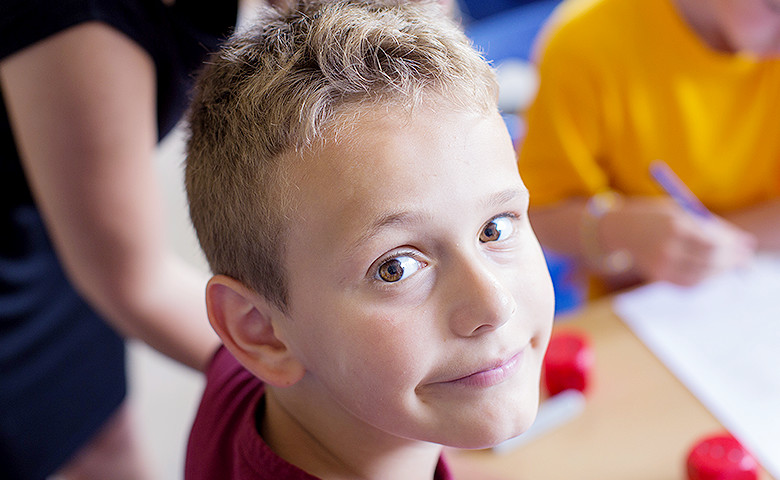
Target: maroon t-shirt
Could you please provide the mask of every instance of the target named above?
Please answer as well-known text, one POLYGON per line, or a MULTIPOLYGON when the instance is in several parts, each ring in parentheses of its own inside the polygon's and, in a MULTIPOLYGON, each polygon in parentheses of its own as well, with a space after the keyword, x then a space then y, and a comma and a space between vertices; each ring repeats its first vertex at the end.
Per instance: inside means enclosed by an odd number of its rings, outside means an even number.
MULTIPOLYGON (((287 462, 274 453, 257 432, 255 418, 255 413, 264 393, 264 384, 244 367, 222 346, 217 352, 207 372, 207 382, 190 435, 186 456, 185 480, 207 480, 220 479, 243 480, 319 480, 313 476, 287 462)), ((440 459, 433 480, 453 480, 444 460, 440 459)))

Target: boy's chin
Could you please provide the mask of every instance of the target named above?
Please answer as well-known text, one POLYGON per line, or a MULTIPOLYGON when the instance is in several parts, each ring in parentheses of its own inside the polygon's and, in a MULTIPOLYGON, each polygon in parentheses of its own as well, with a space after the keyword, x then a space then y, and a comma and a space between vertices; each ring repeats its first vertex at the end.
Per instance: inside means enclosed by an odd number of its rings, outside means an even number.
POLYGON ((521 418, 507 419, 501 422, 478 423, 467 426, 454 433, 449 441, 442 442, 445 446, 463 449, 486 449, 494 447, 506 441, 522 434, 530 428, 536 417, 537 409, 534 410, 521 418))

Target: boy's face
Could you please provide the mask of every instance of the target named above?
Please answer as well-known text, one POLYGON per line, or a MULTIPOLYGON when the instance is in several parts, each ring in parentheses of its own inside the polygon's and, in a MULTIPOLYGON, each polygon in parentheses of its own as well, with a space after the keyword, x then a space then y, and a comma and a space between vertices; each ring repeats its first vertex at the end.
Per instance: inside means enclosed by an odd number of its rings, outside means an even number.
POLYGON ((373 116, 344 133, 340 144, 330 144, 299 160, 294 169, 293 199, 298 206, 291 216, 290 234, 284 239, 289 295, 289 313, 273 327, 308 370, 303 379, 295 386, 323 418, 347 428, 468 448, 487 447, 520 433, 531 425, 537 410, 540 367, 552 326, 553 296, 548 270, 527 218, 528 194, 518 174, 511 142, 498 113, 485 117, 440 110, 419 109, 410 120, 397 115, 373 116))

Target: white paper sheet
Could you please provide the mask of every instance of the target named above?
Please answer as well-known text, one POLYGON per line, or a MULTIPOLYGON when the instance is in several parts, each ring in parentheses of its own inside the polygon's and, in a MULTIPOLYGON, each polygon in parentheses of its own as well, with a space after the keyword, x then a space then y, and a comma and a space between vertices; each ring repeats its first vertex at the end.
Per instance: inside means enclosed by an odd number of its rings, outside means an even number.
POLYGON ((615 297, 614 310, 648 347, 753 454, 773 477, 780 479, 780 256, 765 256, 758 259, 750 268, 725 274, 692 288, 679 287, 664 283, 652 284, 615 297))

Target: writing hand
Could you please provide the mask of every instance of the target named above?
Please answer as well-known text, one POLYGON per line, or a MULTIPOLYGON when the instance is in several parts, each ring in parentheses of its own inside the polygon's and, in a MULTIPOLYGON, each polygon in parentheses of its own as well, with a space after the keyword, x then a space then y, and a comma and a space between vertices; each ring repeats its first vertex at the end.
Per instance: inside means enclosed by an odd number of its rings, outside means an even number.
POLYGON ((681 285, 693 285, 714 274, 746 264, 754 255, 756 242, 753 236, 725 220, 714 215, 707 219, 696 218, 683 210, 669 198, 626 198, 622 207, 602 217, 600 228, 605 247, 615 250, 624 249, 632 254, 635 273, 646 281, 666 281, 681 285))

